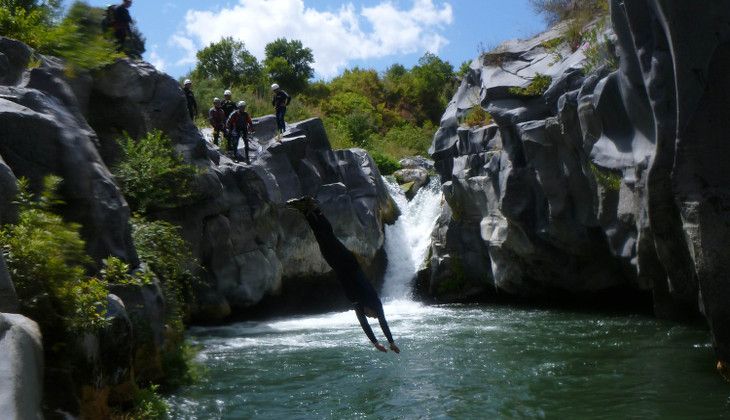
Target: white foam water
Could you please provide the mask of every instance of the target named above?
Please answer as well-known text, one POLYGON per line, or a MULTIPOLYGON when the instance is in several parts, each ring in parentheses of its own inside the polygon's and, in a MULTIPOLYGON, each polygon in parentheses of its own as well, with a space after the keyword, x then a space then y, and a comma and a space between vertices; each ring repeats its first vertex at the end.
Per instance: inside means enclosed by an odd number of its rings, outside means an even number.
POLYGON ((382 294, 382 299, 389 303, 397 301, 412 301, 412 291, 413 281, 419 268, 423 263, 430 245, 432 231, 441 210, 442 196, 440 185, 437 179, 432 179, 430 183, 419 190, 412 200, 408 201, 399 185, 392 180, 384 178, 386 185, 401 211, 401 215, 393 225, 386 226, 385 233, 385 250, 388 258, 388 262, 382 294))

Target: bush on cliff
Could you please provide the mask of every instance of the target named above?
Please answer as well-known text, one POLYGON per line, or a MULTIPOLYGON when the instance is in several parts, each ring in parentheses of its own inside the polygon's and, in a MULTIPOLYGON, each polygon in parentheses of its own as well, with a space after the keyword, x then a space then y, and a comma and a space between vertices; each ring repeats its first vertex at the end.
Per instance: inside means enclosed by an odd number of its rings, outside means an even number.
MULTIPOLYGON (((48 177, 44 180, 45 188, 38 196, 29 193, 28 180, 21 178, 18 183, 19 193, 17 200, 20 209, 17 223, 3 226, 0 233, 4 255, 25 314, 38 322, 45 337, 56 337, 63 339, 64 331, 78 335, 96 330, 106 324, 105 311, 108 288, 104 281, 85 275, 85 266, 91 264, 91 259, 85 254, 85 244, 79 234, 79 225, 66 222, 51 210, 61 202, 54 195, 61 181, 59 177, 48 177)), ((46 345, 53 345, 55 341, 51 340, 46 345)))
POLYGON ((175 151, 170 139, 160 131, 153 131, 137 141, 127 136, 119 141, 122 149, 122 159, 113 170, 114 175, 124 195, 133 211, 142 213, 153 210, 178 207, 192 201, 196 196, 193 190, 194 179, 198 172, 197 168, 186 163, 181 155, 175 151))

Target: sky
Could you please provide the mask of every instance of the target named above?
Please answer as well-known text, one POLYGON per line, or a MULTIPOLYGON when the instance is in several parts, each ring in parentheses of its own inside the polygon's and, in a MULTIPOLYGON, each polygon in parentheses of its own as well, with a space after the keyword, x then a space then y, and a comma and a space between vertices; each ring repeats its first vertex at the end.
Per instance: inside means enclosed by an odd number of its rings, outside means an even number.
MULTIPOLYGON (((527 0, 207 0, 135 0, 129 12, 146 38, 145 59, 176 78, 183 76, 195 67, 195 53, 201 48, 226 36, 231 36, 245 43, 246 48, 259 59, 264 59, 264 45, 278 38, 297 39, 313 51, 315 78, 327 80, 339 74, 345 69, 357 66, 381 71, 396 62, 411 67, 426 52, 434 53, 458 68, 464 61, 473 59, 483 50, 492 48, 508 39, 529 37, 545 29, 545 24, 532 10, 527 0)), ((93 6, 106 7, 110 0, 86 0, 93 6)))

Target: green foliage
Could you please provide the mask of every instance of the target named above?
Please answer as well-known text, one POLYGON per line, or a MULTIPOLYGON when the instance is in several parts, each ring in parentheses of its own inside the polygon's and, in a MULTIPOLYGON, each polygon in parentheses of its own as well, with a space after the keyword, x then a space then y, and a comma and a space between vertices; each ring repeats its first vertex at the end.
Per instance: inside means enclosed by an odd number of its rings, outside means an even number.
POLYGON ((163 354, 162 363, 163 369, 166 373, 165 390, 173 390, 183 386, 192 384, 198 382, 203 376, 205 371, 203 366, 195 360, 199 350, 185 341, 179 341, 174 349, 163 354))
POLYGON ((128 418, 132 419, 157 420, 163 420, 168 418, 168 414, 169 408, 168 404, 159 393, 159 386, 155 385, 151 385, 150 387, 138 389, 134 396, 133 404, 134 408, 132 412, 128 414, 128 418))
POLYGON ((590 165, 590 169, 595 178, 597 183, 602 186, 605 190, 612 191, 616 192, 620 190, 622 181, 622 177, 618 174, 609 170, 601 168, 591 162, 590 165))
POLYGON ((410 124, 405 124, 391 129, 384 135, 371 139, 372 150, 391 156, 397 159, 407 156, 420 155, 427 155, 433 136, 435 129, 429 122, 420 127, 410 124))
POLYGON ((77 2, 70 8, 66 17, 59 24, 54 24, 52 20, 54 9, 46 6, 6 8, 0 8, 0 32, 5 36, 17 39, 36 49, 39 53, 57 56, 67 61, 68 70, 71 75, 75 69, 93 69, 105 66, 111 63, 122 55, 116 52, 114 43, 101 33, 100 24, 103 14, 102 9, 90 7, 83 3, 77 2))
POLYGON ((196 264, 188 243, 182 238, 180 228, 167 222, 161 221, 150 221, 136 215, 132 220, 132 236, 140 259, 146 262, 160 281, 164 297, 167 303, 166 307, 168 324, 177 332, 182 332, 182 320, 185 314, 185 303, 190 300, 193 283, 195 278, 189 267, 196 264))
POLYGON ((460 66, 458 71, 456 72, 456 76, 461 79, 462 79, 467 75, 470 70, 471 62, 472 61, 468 60, 463 62, 460 66))
POLYGON ((255 85, 261 83, 263 75, 263 68, 256 58, 245 48, 245 44, 230 37, 225 37, 219 41, 211 44, 197 52, 198 63, 193 71, 201 78, 217 78, 226 88, 237 84, 255 85))
POLYGON ((492 116, 485 110, 479 105, 475 105, 466 112, 463 117, 462 121, 462 125, 469 127, 479 127, 488 125, 492 123, 492 116))
POLYGON ((536 73, 531 82, 528 86, 524 88, 518 87, 513 87, 509 88, 509 93, 514 95, 527 97, 540 96, 546 92, 552 82, 552 77, 538 73, 536 73))
POLYGON ((295 40, 290 41, 285 38, 280 38, 266 45, 265 52, 264 66, 270 79, 280 85, 291 94, 297 94, 305 90, 308 84, 309 79, 314 75, 314 71, 312 67, 314 60, 312 49, 304 47, 301 41, 295 40))
POLYGON ((103 260, 103 267, 100 273, 103 280, 108 284, 130 285, 139 286, 149 285, 153 283, 153 277, 151 273, 147 272, 138 271, 133 274, 130 274, 130 268, 128 264, 121 260, 115 257, 110 257, 107 259, 103 260))
POLYGON ((22 177, 18 182, 19 192, 17 199, 19 207, 19 217, 17 223, 3 226, 0 233, 4 255, 24 312, 39 323, 43 332, 56 328, 54 317, 61 318, 64 327, 68 332, 76 334, 93 331, 106 325, 105 310, 108 292, 106 282, 86 276, 84 266, 92 263, 85 252, 85 244, 79 234, 79 225, 62 221, 61 217, 52 212, 52 208, 60 203, 55 194, 61 181, 56 177, 46 177, 44 181, 44 190, 35 197, 29 190, 28 181, 22 177))
POLYGON ((530 0, 530 3, 535 11, 543 16, 547 23, 552 24, 569 19, 578 19, 585 20, 587 16, 594 16, 608 13, 608 0, 530 0))
POLYGON ((169 138, 159 131, 151 131, 147 136, 136 141, 127 136, 119 141, 123 154, 122 159, 114 169, 114 175, 120 186, 133 211, 145 212, 156 209, 171 208, 177 207, 191 202, 197 196, 193 191, 193 181, 198 172, 194 166, 186 164, 182 156, 176 152, 169 138))
POLYGON ((391 157, 377 152, 372 152, 371 155, 377 166, 382 175, 389 175, 398 170, 402 168, 398 161, 391 157))
POLYGON ((614 70, 618 69, 619 63, 618 59, 615 54, 613 44, 607 35, 603 34, 603 37, 598 36, 603 33, 607 20, 603 20, 585 33, 584 37, 587 47, 584 52, 586 57, 584 68, 584 72, 587 74, 597 70, 603 66, 607 66, 610 70, 614 70))

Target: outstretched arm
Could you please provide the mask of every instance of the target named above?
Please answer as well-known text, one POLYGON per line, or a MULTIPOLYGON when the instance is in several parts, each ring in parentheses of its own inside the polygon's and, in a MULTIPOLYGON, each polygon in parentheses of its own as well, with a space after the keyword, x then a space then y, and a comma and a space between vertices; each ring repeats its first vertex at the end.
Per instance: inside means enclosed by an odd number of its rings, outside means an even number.
POLYGON ((373 344, 378 350, 383 352, 387 352, 384 346, 383 346, 377 341, 364 313, 361 307, 356 306, 355 311, 358 319, 363 330, 367 336, 373 344))

